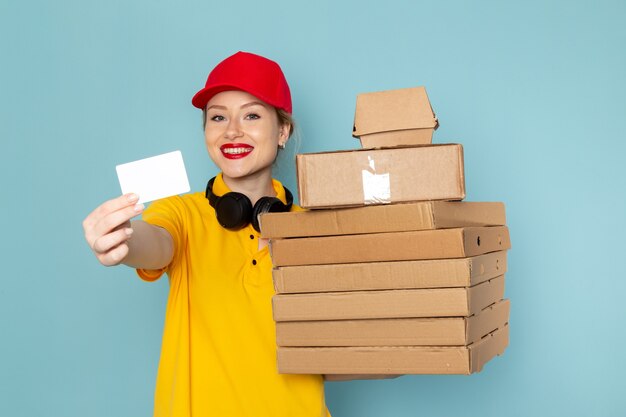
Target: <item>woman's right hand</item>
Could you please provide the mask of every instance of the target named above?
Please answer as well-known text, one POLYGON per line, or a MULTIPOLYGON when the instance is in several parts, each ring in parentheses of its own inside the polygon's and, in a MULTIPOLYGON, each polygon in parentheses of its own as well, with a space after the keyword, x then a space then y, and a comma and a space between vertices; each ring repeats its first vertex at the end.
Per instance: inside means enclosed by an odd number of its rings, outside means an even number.
POLYGON ((138 198, 137 194, 126 194, 106 202, 99 206, 84 219, 83 224, 85 239, 100 263, 106 266, 117 265, 124 261, 129 252, 129 247, 127 243, 133 232, 130 219, 142 212, 144 208, 143 204, 137 204, 138 198))

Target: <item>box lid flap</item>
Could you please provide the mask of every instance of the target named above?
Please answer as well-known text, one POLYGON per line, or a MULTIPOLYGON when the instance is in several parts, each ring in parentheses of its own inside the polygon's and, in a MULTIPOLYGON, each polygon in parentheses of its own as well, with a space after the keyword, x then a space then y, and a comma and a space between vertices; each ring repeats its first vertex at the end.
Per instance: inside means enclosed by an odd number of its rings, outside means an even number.
POLYGON ((438 122, 428 98, 425 87, 415 87, 403 89, 391 90, 359 94, 357 98, 353 130, 353 136, 357 137, 363 135, 379 132, 410 129, 437 128, 438 122))

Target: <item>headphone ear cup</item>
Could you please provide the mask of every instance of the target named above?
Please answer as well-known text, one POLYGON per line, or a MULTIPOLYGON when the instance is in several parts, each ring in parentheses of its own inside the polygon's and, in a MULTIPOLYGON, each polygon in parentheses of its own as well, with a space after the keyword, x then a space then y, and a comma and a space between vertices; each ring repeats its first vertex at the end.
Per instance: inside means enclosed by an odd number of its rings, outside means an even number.
POLYGON ((216 176, 208 181, 205 193, 205 196, 215 211, 218 222, 222 227, 232 230, 238 230, 251 224, 256 231, 260 233, 260 227, 258 217, 260 214, 268 212, 286 212, 291 209, 293 201, 293 197, 290 191, 284 186, 285 195, 287 204, 285 204, 279 199, 275 197, 263 197, 257 201, 254 207, 247 196, 241 193, 235 192, 229 192, 220 197, 213 194, 212 189, 216 176))
POLYGON ((270 212, 284 212, 288 210, 287 206, 279 199, 275 197, 261 197, 255 204, 252 213, 251 223, 254 229, 258 232, 260 232, 259 215, 270 212))
POLYGON ((240 229, 246 226, 250 221, 252 215, 253 209, 252 205, 248 197, 241 193, 234 192, 230 192, 220 197, 216 202, 215 208, 217 219, 221 226, 227 229, 234 230, 240 229))

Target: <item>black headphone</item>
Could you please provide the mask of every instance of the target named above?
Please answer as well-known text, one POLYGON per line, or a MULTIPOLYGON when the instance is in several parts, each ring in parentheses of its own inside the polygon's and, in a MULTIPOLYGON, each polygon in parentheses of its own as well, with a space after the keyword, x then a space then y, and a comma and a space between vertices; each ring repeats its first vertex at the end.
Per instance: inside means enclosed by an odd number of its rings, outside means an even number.
POLYGON ((221 196, 217 196, 213 194, 212 189, 215 177, 208 181, 206 189, 205 196, 216 212, 218 222, 223 227, 230 230, 238 230, 246 226, 251 223, 254 229, 260 233, 260 228, 258 218, 260 214, 271 212, 286 212, 290 210, 293 203, 293 197, 290 191, 284 187, 287 205, 279 199, 275 197, 262 197, 253 206, 250 200, 246 195, 236 192, 229 192, 221 196))

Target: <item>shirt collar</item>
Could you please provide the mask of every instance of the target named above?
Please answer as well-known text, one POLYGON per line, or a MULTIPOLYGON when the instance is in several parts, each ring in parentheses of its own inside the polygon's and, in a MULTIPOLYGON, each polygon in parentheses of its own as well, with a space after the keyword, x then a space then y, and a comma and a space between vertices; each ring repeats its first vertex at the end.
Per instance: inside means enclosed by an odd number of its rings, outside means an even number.
MULTIPOLYGON (((221 196, 231 191, 224 181, 223 178, 222 173, 219 173, 216 178, 213 184, 212 190, 213 194, 217 196, 221 196)), ((274 190, 276 194, 275 196, 281 200, 285 204, 287 204, 286 199, 285 191, 283 186, 278 180, 272 179, 272 185, 274 190)))

